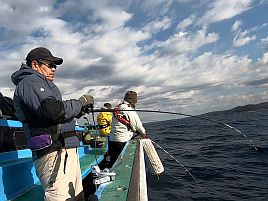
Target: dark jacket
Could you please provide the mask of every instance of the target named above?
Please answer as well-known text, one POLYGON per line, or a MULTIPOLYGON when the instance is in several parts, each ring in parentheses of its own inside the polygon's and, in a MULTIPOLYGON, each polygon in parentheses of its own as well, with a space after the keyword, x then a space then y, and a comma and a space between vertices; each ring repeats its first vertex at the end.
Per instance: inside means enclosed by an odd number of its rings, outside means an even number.
POLYGON ((39 157, 54 150, 58 150, 64 146, 64 135, 58 133, 59 127, 63 133, 69 133, 74 130, 75 123, 73 118, 77 116, 80 113, 82 105, 79 100, 70 100, 62 101, 62 97, 59 89, 54 83, 38 72, 24 64, 22 64, 21 68, 17 71, 13 73, 11 77, 12 81, 16 86, 13 99, 16 110, 16 114, 18 118, 23 124, 24 129, 28 139, 35 136, 46 134, 50 134, 53 142, 52 145, 41 150, 35 151, 36 157, 39 157))

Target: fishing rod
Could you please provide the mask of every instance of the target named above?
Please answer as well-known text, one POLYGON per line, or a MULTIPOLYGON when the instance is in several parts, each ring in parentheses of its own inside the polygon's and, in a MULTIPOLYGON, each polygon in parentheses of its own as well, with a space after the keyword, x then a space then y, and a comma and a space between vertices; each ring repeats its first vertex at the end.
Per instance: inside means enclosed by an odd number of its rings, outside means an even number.
POLYGON ((248 138, 246 134, 234 127, 222 121, 220 121, 216 120, 201 116, 194 115, 182 113, 180 112, 173 112, 157 110, 150 110, 136 109, 132 110, 108 109, 95 109, 91 108, 90 111, 90 112, 94 113, 95 112, 106 112, 123 111, 132 111, 139 112, 156 113, 167 114, 178 115, 182 116, 191 117, 208 121, 220 124, 225 126, 229 128, 234 130, 244 136, 246 140, 250 143, 255 150, 258 151, 259 149, 252 140, 248 138))

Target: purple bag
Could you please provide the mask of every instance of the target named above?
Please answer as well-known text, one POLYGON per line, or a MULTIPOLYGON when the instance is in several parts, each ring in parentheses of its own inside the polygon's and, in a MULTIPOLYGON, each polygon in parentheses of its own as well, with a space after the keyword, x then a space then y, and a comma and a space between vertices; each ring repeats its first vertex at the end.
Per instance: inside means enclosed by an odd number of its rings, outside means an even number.
POLYGON ((32 150, 38 150, 43 149, 49 147, 52 143, 51 135, 49 134, 43 134, 41 135, 35 136, 28 139, 28 147, 32 150))

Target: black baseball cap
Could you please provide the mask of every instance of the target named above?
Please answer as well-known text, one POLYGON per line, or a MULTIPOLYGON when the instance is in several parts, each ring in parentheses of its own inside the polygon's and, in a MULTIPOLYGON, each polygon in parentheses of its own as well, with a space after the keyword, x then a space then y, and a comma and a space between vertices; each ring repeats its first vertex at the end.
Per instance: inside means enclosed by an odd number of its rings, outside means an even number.
POLYGON ((42 47, 38 47, 36 48, 31 50, 28 54, 26 58, 26 62, 29 63, 34 60, 42 59, 45 60, 50 61, 57 65, 61 65, 63 63, 63 59, 58 57, 53 56, 51 52, 46 48, 42 47))

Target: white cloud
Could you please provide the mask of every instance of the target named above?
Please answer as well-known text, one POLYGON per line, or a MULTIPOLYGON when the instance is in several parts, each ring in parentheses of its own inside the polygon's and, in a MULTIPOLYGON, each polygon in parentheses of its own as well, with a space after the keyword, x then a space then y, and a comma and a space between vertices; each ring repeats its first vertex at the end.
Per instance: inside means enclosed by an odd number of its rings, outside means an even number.
POLYGON ((251 34, 254 32, 254 33, 258 31, 266 26, 266 24, 262 24, 261 26, 256 26, 248 30, 242 31, 242 24, 243 24, 241 20, 237 20, 233 25, 231 29, 234 33, 235 35, 233 41, 233 46, 236 47, 240 47, 245 45, 252 41, 256 40, 257 39, 256 35, 251 34))
POLYGON ((160 20, 158 19, 155 20, 150 22, 144 27, 144 31, 146 32, 153 33, 157 33, 164 30, 168 29, 171 25, 172 21, 172 19, 166 16, 160 20))
POLYGON ((190 52, 194 52, 199 48, 205 45, 216 42, 219 38, 218 34, 214 33, 209 33, 204 29, 200 30, 198 30, 194 32, 180 32, 172 36, 167 40, 163 42, 157 42, 156 45, 161 50, 158 52, 165 54, 169 54, 173 55, 184 54, 190 52))
POLYGON ((95 29, 96 32, 105 32, 110 30, 119 28, 124 26, 125 23, 130 19, 132 15, 128 13, 117 8, 112 8, 108 7, 110 8, 104 8, 95 13, 94 16, 95 20, 99 20, 98 19, 102 20, 101 25, 98 25, 95 29))
POLYGON ((208 9, 198 22, 198 24, 208 24, 218 22, 224 20, 229 19, 250 9, 252 5, 253 1, 251 0, 242 0, 244 1, 238 0, 227 1, 225 0, 218 0, 216 1, 211 1, 211 2, 208 6, 209 9, 208 9))
POLYGON ((238 20, 239 21, 235 21, 235 23, 233 25, 231 30, 234 32, 237 31, 239 31, 242 25, 242 21, 238 20))
POLYGON ((194 15, 192 15, 182 21, 178 24, 176 29, 177 31, 186 29, 186 28, 194 23, 196 19, 196 16, 194 15))
POLYGON ((234 37, 233 41, 233 45, 236 47, 240 47, 245 45, 252 41, 256 40, 256 36, 254 35, 250 36, 248 32, 249 31, 242 31, 244 32, 240 32, 234 37))
POLYGON ((258 61, 262 64, 268 64, 268 52, 265 52, 262 57, 263 58, 259 58, 258 61))
POLYGON ((173 2, 172 0, 140 0, 137 2, 140 2, 141 6, 141 7, 145 13, 149 15, 156 16, 166 15, 168 12, 173 2))
POLYGON ((194 1, 195 0, 174 0, 177 2, 182 3, 186 3, 194 1))
POLYGON ((261 39, 261 43, 263 48, 267 50, 268 50, 268 36, 265 38, 261 39))

